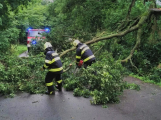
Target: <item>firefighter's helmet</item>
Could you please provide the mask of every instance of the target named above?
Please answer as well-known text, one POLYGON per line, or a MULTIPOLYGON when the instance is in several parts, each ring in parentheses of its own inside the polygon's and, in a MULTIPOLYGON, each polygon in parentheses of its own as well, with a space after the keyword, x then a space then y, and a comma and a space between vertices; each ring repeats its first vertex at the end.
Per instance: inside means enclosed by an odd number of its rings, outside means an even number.
POLYGON ((73 43, 73 44, 75 47, 81 42, 79 40, 75 40, 73 43))
POLYGON ((53 47, 52 46, 50 42, 46 42, 44 45, 44 50, 49 47, 53 47))

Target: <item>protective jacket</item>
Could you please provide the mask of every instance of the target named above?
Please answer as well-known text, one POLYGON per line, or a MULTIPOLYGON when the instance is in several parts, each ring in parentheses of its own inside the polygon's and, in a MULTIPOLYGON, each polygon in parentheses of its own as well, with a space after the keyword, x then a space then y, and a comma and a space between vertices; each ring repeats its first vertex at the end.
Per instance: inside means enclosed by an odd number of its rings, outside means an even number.
POLYGON ((81 60, 83 60, 84 64, 86 64, 87 63, 95 60, 95 57, 93 53, 87 45, 82 43, 80 43, 77 45, 76 54, 76 62, 77 66, 79 62, 81 60))
POLYGON ((62 63, 58 54, 53 50, 51 51, 47 51, 45 59, 45 64, 43 66, 44 69, 47 69, 45 68, 49 69, 50 72, 53 72, 57 74, 61 74, 63 71, 62 63))

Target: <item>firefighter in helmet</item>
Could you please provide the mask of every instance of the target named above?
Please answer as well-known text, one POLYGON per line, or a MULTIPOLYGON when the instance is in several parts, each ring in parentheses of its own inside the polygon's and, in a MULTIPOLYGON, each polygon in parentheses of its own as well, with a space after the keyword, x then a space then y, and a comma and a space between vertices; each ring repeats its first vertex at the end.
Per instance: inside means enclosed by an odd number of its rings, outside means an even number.
POLYGON ((53 81, 54 77, 57 84, 56 87, 59 91, 62 91, 62 80, 61 75, 63 72, 62 62, 61 61, 59 56, 53 49, 51 44, 49 43, 51 42, 46 42, 44 45, 44 50, 45 50, 44 54, 46 55, 45 60, 45 64, 43 65, 43 69, 47 69, 49 70, 46 75, 45 80, 46 85, 48 89, 48 91, 46 91, 46 94, 52 95, 50 94, 55 94, 55 90, 53 85, 53 81))
POLYGON ((91 66, 91 64, 95 62, 95 57, 93 53, 89 47, 85 44, 80 42, 79 40, 75 40, 73 43, 73 44, 76 48, 76 64, 79 69, 81 67, 82 63, 84 63, 84 67, 86 70, 87 66, 91 66))

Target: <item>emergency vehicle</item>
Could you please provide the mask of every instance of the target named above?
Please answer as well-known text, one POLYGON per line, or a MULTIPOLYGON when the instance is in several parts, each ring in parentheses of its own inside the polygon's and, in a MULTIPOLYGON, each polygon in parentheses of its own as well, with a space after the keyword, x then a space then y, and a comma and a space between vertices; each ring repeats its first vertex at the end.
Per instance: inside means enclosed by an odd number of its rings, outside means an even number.
POLYGON ((37 43, 37 41, 44 39, 45 39, 45 36, 43 36, 43 33, 48 33, 50 31, 49 28, 41 29, 34 29, 28 28, 27 31, 27 43, 28 53, 31 46, 32 45, 36 45, 37 43))

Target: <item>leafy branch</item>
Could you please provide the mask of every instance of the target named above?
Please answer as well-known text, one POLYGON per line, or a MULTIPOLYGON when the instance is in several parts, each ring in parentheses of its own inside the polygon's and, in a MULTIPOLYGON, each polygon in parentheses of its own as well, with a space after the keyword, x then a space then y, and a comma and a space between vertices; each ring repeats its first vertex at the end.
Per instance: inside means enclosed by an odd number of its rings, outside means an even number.
MULTIPOLYGON (((125 62, 131 58, 134 52, 137 48, 140 43, 141 38, 140 40, 140 38, 142 33, 141 27, 147 19, 151 13, 150 11, 147 12, 145 12, 136 25, 130 28, 129 28, 126 30, 119 33, 113 34, 103 37, 94 39, 86 42, 85 44, 89 45, 90 44, 91 44, 104 40, 110 39, 116 37, 121 37, 127 34, 128 33, 132 32, 133 31, 138 30, 137 39, 136 43, 134 47, 131 51, 130 55, 125 59, 120 62, 125 62)), ((67 50, 61 53, 60 56, 61 57, 71 51, 75 50, 76 48, 74 47, 72 48, 67 50)))

